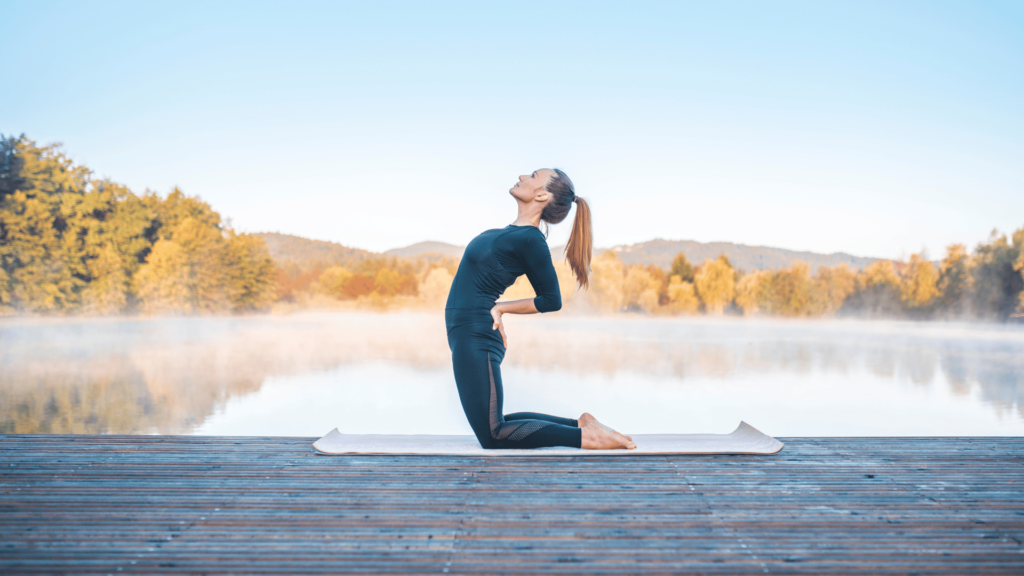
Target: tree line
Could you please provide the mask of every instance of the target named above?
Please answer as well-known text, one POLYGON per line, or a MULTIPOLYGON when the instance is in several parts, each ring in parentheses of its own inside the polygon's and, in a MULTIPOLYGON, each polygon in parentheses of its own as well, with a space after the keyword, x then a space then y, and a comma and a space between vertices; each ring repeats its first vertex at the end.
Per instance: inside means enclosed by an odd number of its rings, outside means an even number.
POLYGON ((0 313, 71 313, 114 314, 130 312, 155 313, 215 313, 265 309, 276 298, 275 269, 261 238, 233 231, 209 205, 176 189, 163 198, 149 190, 140 195, 109 179, 96 179, 86 167, 76 165, 55 145, 40 146, 23 135, 17 138, 0 136, 0 313))
POLYGON ((89 168, 77 165, 55 145, 40 145, 26 137, 0 137, 0 314, 210 314, 268 310, 274 303, 308 303, 317 296, 378 306, 419 300, 421 286, 426 288, 426 301, 436 304, 439 276, 430 272, 441 267, 450 277, 458 263, 450 260, 428 263, 360 254, 356 265, 346 267, 330 260, 303 267, 287 262, 277 265, 270 256, 263 237, 235 232, 207 203, 176 188, 164 197, 148 190, 139 195, 112 180, 94 178, 89 168))
MULTIPOLYGON (((380 256, 353 250, 346 261, 274 262, 262 237, 235 232, 208 204, 175 188, 165 198, 148 190, 140 195, 109 179, 96 179, 86 167, 76 165, 55 145, 41 146, 24 136, 0 137, 0 315, 19 314, 223 313, 266 310, 273 305, 317 306, 336 302, 356 306, 442 308, 458 263, 454 258, 422 260, 380 256)), ((555 261, 566 309, 606 312, 632 311, 650 314, 730 314, 805 317, 860 315, 879 317, 1007 319, 1024 313, 1024 226, 1009 237, 996 233, 970 251, 962 244, 950 245, 941 261, 931 263, 923 252, 904 261, 880 260, 858 271, 843 265, 812 270, 805 262, 774 270, 738 271, 725 255, 694 265, 681 252, 667 270, 654 265, 624 265, 615 252, 607 251, 593 258, 590 291, 578 293, 566 264, 555 261)), ((533 292, 524 276, 503 297, 529 297, 533 292)))
POLYGON ((750 316, 758 314, 791 317, 810 317, 846 315, 924 319, 953 319, 972 318, 1006 320, 1024 313, 1024 226, 1009 237, 994 231, 989 239, 969 252, 963 244, 950 245, 938 263, 930 262, 924 253, 913 254, 905 261, 879 260, 857 272, 844 264, 834 267, 822 266, 812 274, 809 264, 797 262, 784 269, 744 272, 735 268, 725 255, 693 266, 681 252, 667 271, 652 265, 624 266, 614 252, 608 251, 595 258, 592 303, 605 310, 634 310, 649 313, 692 314, 701 312, 716 315, 728 312, 750 316))

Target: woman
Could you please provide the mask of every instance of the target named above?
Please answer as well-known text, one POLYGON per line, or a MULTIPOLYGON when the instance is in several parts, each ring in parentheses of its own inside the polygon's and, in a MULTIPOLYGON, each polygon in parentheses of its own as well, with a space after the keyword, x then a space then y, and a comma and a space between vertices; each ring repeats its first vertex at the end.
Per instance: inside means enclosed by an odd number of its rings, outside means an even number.
POLYGON ((456 382, 466 416, 481 445, 487 449, 531 448, 561 446, 589 449, 636 448, 631 438, 606 427, 586 412, 576 420, 535 413, 503 414, 500 366, 507 344, 502 318, 503 314, 528 314, 556 311, 562 307, 559 286, 545 237, 539 230, 540 221, 555 225, 565 219, 573 202, 577 202, 577 211, 565 253, 580 287, 587 287, 592 245, 589 207, 583 199, 576 196, 571 180, 559 169, 540 169, 527 176, 520 176, 517 184, 509 191, 518 204, 518 217, 510 226, 481 233, 468 244, 452 284, 446 306, 446 322, 456 382), (496 303, 497 298, 524 272, 537 294, 535 298, 496 303))

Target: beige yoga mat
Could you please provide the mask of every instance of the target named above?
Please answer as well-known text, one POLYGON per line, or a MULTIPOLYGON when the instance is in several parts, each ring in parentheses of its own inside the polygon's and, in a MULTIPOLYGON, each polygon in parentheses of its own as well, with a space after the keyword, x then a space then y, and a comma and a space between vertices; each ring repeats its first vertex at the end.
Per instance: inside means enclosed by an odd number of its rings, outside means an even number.
POLYGON ((657 454, 774 454, 781 450, 784 444, 773 438, 762 433, 745 422, 741 422, 736 430, 728 434, 678 434, 632 435, 638 447, 634 450, 587 450, 559 447, 528 449, 484 450, 474 436, 412 435, 382 435, 342 434, 336 428, 313 444, 318 453, 326 455, 372 454, 455 455, 490 456, 553 456, 572 455, 577 456, 657 454))

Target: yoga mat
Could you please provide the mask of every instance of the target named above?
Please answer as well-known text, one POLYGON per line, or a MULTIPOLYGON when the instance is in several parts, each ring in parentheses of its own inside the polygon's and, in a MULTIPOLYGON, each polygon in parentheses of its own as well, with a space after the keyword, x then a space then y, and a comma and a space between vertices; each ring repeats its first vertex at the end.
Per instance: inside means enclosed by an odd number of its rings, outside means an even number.
POLYGON ((496 456, 565 456, 620 456, 654 454, 775 454, 783 448, 783 443, 762 433, 745 422, 741 422, 736 430, 729 434, 684 434, 632 435, 638 447, 634 450, 587 450, 560 447, 523 449, 484 450, 474 436, 412 435, 381 435, 341 434, 337 427, 312 445, 318 453, 326 455, 369 454, 447 455, 496 456))

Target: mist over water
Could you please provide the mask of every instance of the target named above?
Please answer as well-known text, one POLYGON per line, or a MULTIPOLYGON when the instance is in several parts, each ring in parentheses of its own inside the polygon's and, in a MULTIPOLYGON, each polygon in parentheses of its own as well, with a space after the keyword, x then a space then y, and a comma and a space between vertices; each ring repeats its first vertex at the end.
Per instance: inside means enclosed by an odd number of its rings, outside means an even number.
MULTIPOLYGON (((557 314, 506 318, 510 346, 503 365, 506 412, 529 410, 574 417, 585 410, 629 433, 729 432, 741 419, 777 436, 904 435, 1024 435, 1024 330, 1021 326, 863 321, 793 321, 723 318, 575 317, 557 314)), ((312 313, 283 316, 99 319, 7 319, 0 326, 0 433, 128 433, 319 436, 334 427, 349 433, 469 434, 451 372, 443 318, 440 314, 404 313, 312 313)))

